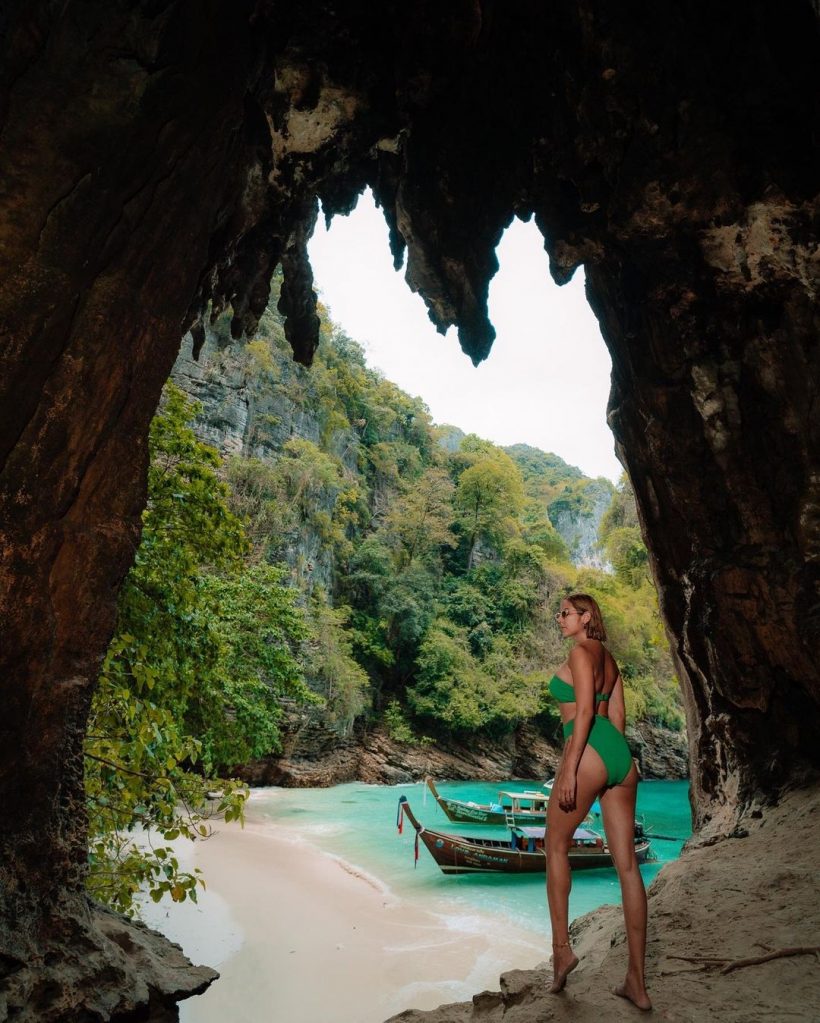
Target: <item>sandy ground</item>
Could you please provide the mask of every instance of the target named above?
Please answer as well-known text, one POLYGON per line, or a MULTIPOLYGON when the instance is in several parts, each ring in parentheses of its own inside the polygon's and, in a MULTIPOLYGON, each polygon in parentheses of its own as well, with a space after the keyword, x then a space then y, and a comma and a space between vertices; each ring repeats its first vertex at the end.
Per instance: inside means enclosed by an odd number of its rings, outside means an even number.
POLYGON ((606 906, 573 923, 573 943, 581 962, 561 996, 546 993, 545 935, 503 928, 496 919, 475 917, 462 931, 455 928, 457 917, 442 917, 402 903, 378 882, 265 821, 252 820, 244 831, 231 827, 196 847, 195 862, 207 872, 210 887, 199 906, 156 907, 150 922, 178 940, 195 962, 216 966, 223 975, 205 995, 182 1004, 182 1023, 380 1023, 392 1016, 407 1023, 589 1023, 631 1021, 642 1018, 684 1023, 820 1023, 820 955, 787 955, 722 973, 722 965, 791 948, 820 946, 820 788, 790 794, 778 807, 747 814, 732 837, 691 848, 663 870, 650 889, 647 977, 655 1008, 649 1016, 609 993, 625 974, 626 950, 620 909, 606 906))
POLYGON ((188 866, 197 865, 205 872, 208 888, 197 905, 148 907, 145 921, 179 942, 193 961, 216 967, 222 976, 205 994, 181 1005, 182 1023, 377 1023, 406 1008, 426 1009, 472 996, 475 991, 497 985, 499 974, 514 967, 532 968, 545 959, 546 935, 501 926, 496 918, 440 916, 402 902, 376 880, 270 823, 253 817, 252 812, 244 830, 229 825, 206 842, 179 848, 188 866))
POLYGON ((681 858, 665 867, 650 889, 647 965, 647 980, 655 1011, 645 1014, 609 993, 622 979, 627 961, 621 911, 607 906, 578 920, 571 929, 575 950, 581 961, 560 997, 546 993, 546 970, 517 970, 501 978, 501 985, 465 1003, 447 1005, 429 1013, 406 1012, 397 1017, 405 1023, 507 1023, 592 1023, 603 1019, 615 1023, 643 1018, 688 1023, 820 1023, 820 954, 788 955, 721 973, 723 965, 790 949, 820 947, 820 788, 791 793, 778 807, 747 816, 730 838, 686 850, 681 858))

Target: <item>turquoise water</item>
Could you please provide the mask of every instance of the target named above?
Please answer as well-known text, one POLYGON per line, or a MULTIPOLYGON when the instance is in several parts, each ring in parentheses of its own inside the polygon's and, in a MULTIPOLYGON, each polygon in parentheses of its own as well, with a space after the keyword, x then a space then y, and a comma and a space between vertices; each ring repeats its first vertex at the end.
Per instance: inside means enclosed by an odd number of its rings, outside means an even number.
MULTIPOLYGON (((296 829, 310 842, 360 868, 387 885, 398 896, 429 909, 440 909, 446 904, 446 912, 496 914, 520 926, 543 931, 547 922, 544 875, 444 875, 421 844, 418 863, 414 866, 414 829, 405 821, 403 836, 396 833, 396 812, 399 795, 406 795, 418 819, 428 827, 444 831, 506 837, 506 829, 450 823, 422 784, 380 786, 352 783, 327 789, 280 789, 256 790, 252 803, 254 812, 288 828, 296 829)), ((687 782, 646 781, 639 786, 637 813, 644 818, 648 832, 677 837, 678 841, 653 840, 652 849, 658 860, 641 867, 647 886, 665 863, 677 858, 684 840, 692 833, 687 782)), ((575 871, 570 904, 571 919, 604 904, 621 902, 619 886, 614 869, 575 871)), ((439 782, 440 794, 478 802, 495 801, 498 789, 511 787, 510 782, 439 782)), ((520 787, 535 788, 532 782, 520 787)))

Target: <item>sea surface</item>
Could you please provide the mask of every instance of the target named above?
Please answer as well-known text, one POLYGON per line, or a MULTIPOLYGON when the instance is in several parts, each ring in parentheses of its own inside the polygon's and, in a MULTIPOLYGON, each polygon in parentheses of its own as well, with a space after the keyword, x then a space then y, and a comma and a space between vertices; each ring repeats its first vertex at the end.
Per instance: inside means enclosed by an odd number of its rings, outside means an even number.
MULTIPOLYGON (((444 875, 420 842, 417 863, 414 855, 415 831, 406 820, 401 836, 396 829, 398 798, 406 795, 419 822, 432 829, 491 837, 508 837, 507 829, 449 822, 423 783, 386 786, 353 783, 322 789, 262 789, 253 791, 251 807, 255 815, 266 818, 378 879, 399 897, 433 911, 458 914, 460 927, 468 925, 471 914, 494 914, 516 925, 543 932, 548 926, 544 874, 527 875, 483 874, 444 875)), ((639 784, 637 812, 650 835, 665 836, 651 841, 655 860, 640 867, 648 887, 663 865, 679 856, 684 841, 692 833, 687 781, 646 781, 639 784)), ((620 892, 615 869, 574 871, 570 904, 571 920, 604 904, 620 904, 620 892)), ((499 789, 537 788, 532 782, 440 782, 436 782, 441 795, 479 802, 495 802, 499 789)))

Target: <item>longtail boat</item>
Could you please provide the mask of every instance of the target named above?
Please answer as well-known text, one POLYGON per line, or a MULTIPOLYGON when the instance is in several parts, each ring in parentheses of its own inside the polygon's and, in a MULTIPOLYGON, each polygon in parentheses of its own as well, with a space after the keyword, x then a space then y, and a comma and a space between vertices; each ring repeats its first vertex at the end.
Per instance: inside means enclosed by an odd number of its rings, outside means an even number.
MULTIPOLYGON (((436 801, 450 821, 464 823, 509 826, 546 824, 547 808, 553 782, 547 781, 541 790, 499 790, 496 803, 479 803, 442 796, 431 778, 427 777, 425 781, 436 801)), ((600 803, 596 800, 592 805, 590 813, 595 816, 600 816, 600 803)))
MULTIPOLYGON (((400 832, 405 815, 416 831, 416 860, 418 856, 418 843, 420 838, 444 874, 487 872, 522 873, 543 872, 546 866, 545 828, 533 826, 514 826, 510 828, 510 840, 480 838, 444 833, 427 829, 416 819, 405 796, 399 798, 398 823, 400 832)), ((613 866, 612 856, 604 840, 597 832, 583 826, 575 831, 569 855, 571 869, 587 869, 613 866)), ((635 850, 639 864, 649 859, 650 843, 647 839, 635 840, 635 850)))
POLYGON ((516 790, 499 790, 497 802, 483 804, 441 796, 432 779, 428 777, 426 782, 434 798, 450 821, 492 825, 545 825, 549 796, 549 791, 516 790))

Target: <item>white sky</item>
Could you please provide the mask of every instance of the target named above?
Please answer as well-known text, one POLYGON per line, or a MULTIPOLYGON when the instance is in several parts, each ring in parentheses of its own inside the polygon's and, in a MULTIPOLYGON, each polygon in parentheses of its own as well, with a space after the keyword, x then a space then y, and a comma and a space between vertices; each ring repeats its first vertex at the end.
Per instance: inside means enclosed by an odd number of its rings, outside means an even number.
POLYGON ((590 476, 605 476, 616 482, 621 472, 605 417, 610 384, 611 360, 585 296, 583 271, 579 270, 570 283, 560 288, 551 279, 541 237, 534 223, 515 220, 497 247, 500 269, 490 286, 488 314, 498 333, 489 357, 477 369, 460 349, 454 327, 443 338, 429 321, 422 298, 410 292, 401 272, 393 271, 386 225, 368 190, 349 217, 335 217, 328 232, 321 216, 309 248, 318 292, 334 320, 366 350, 368 362, 409 394, 422 397, 436 422, 452 424, 503 446, 521 442, 555 453, 590 476))

